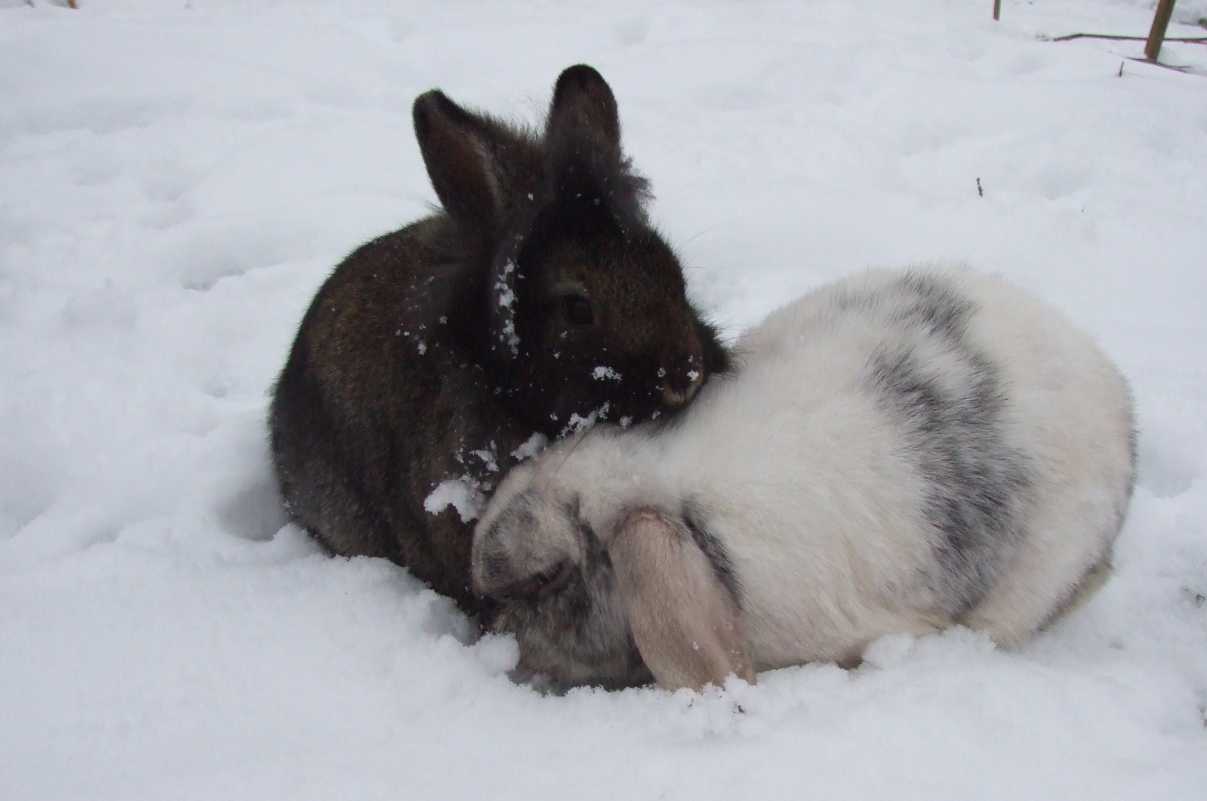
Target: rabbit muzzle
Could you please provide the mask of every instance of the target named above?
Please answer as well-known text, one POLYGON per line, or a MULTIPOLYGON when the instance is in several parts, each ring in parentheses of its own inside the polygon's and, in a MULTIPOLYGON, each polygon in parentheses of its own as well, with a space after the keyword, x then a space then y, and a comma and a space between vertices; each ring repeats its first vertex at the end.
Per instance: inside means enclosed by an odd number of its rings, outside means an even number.
POLYGON ((666 361, 668 365, 659 369, 659 377, 661 381, 661 398, 664 405, 669 408, 678 408, 687 404, 703 384, 706 377, 702 356, 698 351, 666 361))

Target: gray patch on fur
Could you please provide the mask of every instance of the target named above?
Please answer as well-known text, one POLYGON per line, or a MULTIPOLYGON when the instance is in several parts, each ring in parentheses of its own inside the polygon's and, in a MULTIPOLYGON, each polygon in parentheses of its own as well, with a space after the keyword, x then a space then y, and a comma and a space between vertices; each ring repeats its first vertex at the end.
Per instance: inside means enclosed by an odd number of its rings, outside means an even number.
POLYGON ((709 531, 705 523, 705 517, 697 503, 687 499, 682 506, 682 518, 695 543, 710 563, 717 578, 730 594, 738 608, 742 608, 742 595, 740 581, 724 544, 709 531))
POLYGON ((523 530, 532 531, 537 527, 536 517, 531 509, 526 497, 520 496, 492 524, 489 531, 485 534, 484 541, 494 544, 494 547, 484 548, 481 557, 484 577, 492 583, 497 582, 501 576, 507 576, 515 572, 515 568, 507 551, 497 545, 502 539, 498 532, 503 531, 523 530))
POLYGON ((554 691, 589 682, 610 689, 649 683, 652 677, 641 658, 628 627, 626 614, 616 588, 615 574, 605 546, 585 522, 577 521, 583 544, 584 558, 565 587, 554 593, 533 601, 508 602, 501 607, 491 626, 495 632, 515 634, 520 644, 521 662, 517 670, 517 679, 533 681, 554 691))
POLYGON ((1128 447, 1129 469, 1128 482, 1125 493, 1120 500, 1116 511, 1117 515, 1116 535, 1123 525, 1135 488, 1138 470, 1138 440, 1139 436, 1134 414, 1134 401, 1131 395, 1130 387, 1128 387, 1128 412, 1130 418, 1128 433, 1128 447))
POLYGON ((1002 429, 1005 401, 996 367, 966 341, 965 330, 974 305, 933 278, 908 274, 899 281, 913 298, 890 312, 890 320, 898 321, 903 331, 916 331, 921 324, 968 372, 957 391, 924 368, 910 347, 884 348, 870 362, 869 382, 882 402, 904 421, 911 453, 929 489, 924 510, 938 533, 934 546, 939 571, 926 577, 940 611, 954 620, 975 606, 995 584, 1003 553, 1025 536, 1022 524, 1031 479, 1026 457, 1006 443, 1002 429))

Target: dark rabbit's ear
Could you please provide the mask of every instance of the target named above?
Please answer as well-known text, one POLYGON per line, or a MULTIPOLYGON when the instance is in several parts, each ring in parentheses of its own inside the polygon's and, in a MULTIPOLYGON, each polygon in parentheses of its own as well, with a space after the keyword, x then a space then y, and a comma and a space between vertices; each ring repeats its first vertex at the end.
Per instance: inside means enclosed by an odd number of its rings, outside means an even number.
POLYGON ((464 110, 438 90, 432 90, 419 96, 413 104, 414 127, 422 155, 433 186, 445 210, 457 221, 474 225, 488 231, 494 230, 500 223, 504 201, 503 172, 499 160, 502 144, 497 124, 464 110))
POLYGON ((608 84, 596 70, 586 65, 575 65, 564 70, 557 80, 547 122, 546 137, 551 146, 571 150, 577 146, 589 146, 597 153, 616 162, 621 158, 619 117, 615 98, 608 84))
POLYGON ((641 205, 646 196, 647 183, 631 172, 621 147, 619 121, 616 102, 611 89, 597 71, 585 64, 567 68, 558 78, 546 126, 545 140, 552 194, 564 201, 582 201, 598 205, 604 201, 613 215, 622 222, 642 219, 641 205))

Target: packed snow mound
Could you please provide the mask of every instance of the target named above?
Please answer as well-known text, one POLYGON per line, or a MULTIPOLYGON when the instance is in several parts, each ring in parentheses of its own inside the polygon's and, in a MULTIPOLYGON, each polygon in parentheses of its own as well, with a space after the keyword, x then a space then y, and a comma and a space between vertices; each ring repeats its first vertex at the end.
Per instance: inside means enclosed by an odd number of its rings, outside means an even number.
MULTIPOLYGON (((0 571, 0 799, 70 799, 592 798, 1196 799, 1207 785, 1207 395, 1203 208, 1207 208, 1207 47, 1167 44, 1162 57, 1190 74, 1130 61, 1140 42, 1044 40, 1077 31, 1146 34, 1152 11, 1146 0, 1005 2, 1000 24, 990 21, 990 3, 783 3, 435 4, 424 10, 381 1, 81 0, 78 12, 46 0, 0 2, 0 571), (330 558, 285 519, 270 470, 265 423, 267 395, 310 298, 335 263, 360 243, 426 213, 434 201, 411 130, 411 100, 435 85, 463 103, 536 123, 558 71, 578 61, 596 65, 617 91, 627 148, 659 194, 651 213, 688 265, 690 292, 732 336, 793 296, 863 266, 961 260, 1005 275, 1061 308, 1099 339, 1133 381, 1139 413, 1141 475, 1111 581, 1090 602, 1018 652, 1003 652, 972 631, 879 640, 855 671, 821 663, 773 672, 700 695, 645 689, 546 696, 507 678, 518 656, 511 638, 474 639, 474 625, 401 569, 381 560, 330 558)), ((1170 36, 1202 34, 1175 22, 1170 36)))

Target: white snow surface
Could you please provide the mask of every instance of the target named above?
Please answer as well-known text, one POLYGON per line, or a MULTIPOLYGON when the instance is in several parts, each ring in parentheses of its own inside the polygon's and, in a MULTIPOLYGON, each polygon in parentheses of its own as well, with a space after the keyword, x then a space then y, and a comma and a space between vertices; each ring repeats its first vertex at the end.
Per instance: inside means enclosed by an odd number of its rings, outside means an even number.
MULTIPOLYGON (((0 799, 694 799, 1197 799, 1207 786, 1207 330, 1202 309, 1207 290, 1207 47, 1167 44, 1162 58, 1198 71, 1189 75, 1129 60, 1143 43, 1089 40, 1050 44, 1039 38, 1081 31, 1146 34, 1152 13, 1146 0, 1005 0, 1000 24, 990 21, 991 0, 745 4, 647 2, 498 4, 209 0, 82 0, 79 12, 45 0, 0 2, 0 771, 0 799), (517 652, 510 638, 472 639, 473 626, 445 600, 384 560, 330 558, 285 519, 274 489, 264 431, 268 392, 309 299, 335 263, 359 243, 422 215, 434 200, 411 131, 410 102, 428 87, 524 122, 541 118, 557 71, 578 61, 597 65, 617 92, 627 148, 658 192, 651 216, 684 257, 691 292, 731 336, 795 294, 863 266, 959 259, 1004 274, 1048 299, 1097 336, 1134 382, 1141 426, 1139 482, 1110 583, 1086 605, 1018 652, 1003 652, 970 631, 878 641, 858 670, 808 664, 700 695, 646 689, 547 696, 508 680, 517 652)), ((1178 19, 1190 20, 1203 3, 1182 0, 1178 19)), ((1170 36, 1203 35, 1202 29, 1174 22, 1170 36)))

